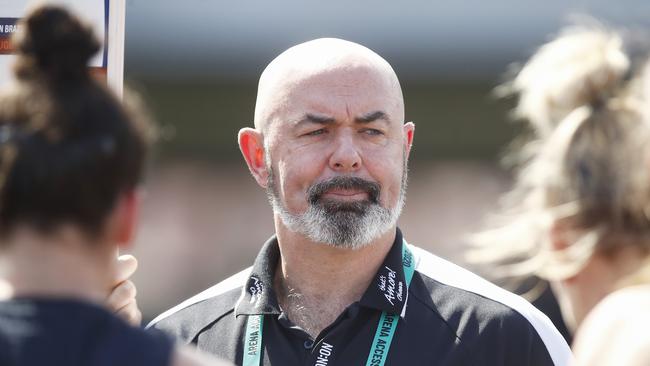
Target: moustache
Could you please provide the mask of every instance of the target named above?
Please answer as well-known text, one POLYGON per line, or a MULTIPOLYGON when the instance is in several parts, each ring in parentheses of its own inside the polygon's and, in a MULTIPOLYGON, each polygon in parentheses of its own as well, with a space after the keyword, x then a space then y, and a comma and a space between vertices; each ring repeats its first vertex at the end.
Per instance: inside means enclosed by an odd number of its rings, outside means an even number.
POLYGON ((380 187, 378 183, 370 181, 357 177, 339 176, 315 184, 310 187, 307 192, 308 202, 313 205, 317 204, 325 193, 330 190, 335 189, 359 190, 367 193, 369 201, 376 204, 379 203, 380 187))

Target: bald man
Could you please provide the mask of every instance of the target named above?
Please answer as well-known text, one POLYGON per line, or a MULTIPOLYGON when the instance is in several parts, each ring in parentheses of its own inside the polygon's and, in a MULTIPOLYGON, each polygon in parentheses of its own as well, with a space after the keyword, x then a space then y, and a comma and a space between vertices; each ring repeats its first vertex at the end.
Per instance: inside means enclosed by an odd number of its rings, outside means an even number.
POLYGON ((405 122, 403 98, 399 81, 391 66, 376 53, 358 44, 336 39, 319 39, 290 48, 270 63, 260 78, 254 120, 255 128, 243 128, 239 133, 239 147, 254 179, 268 194, 274 213, 275 234, 264 244, 252 266, 160 315, 151 324, 174 335, 177 339, 242 365, 565 365, 571 356, 567 345, 548 319, 525 301, 460 268, 406 242, 396 223, 404 204, 408 159, 416 126, 411 122, 405 122))

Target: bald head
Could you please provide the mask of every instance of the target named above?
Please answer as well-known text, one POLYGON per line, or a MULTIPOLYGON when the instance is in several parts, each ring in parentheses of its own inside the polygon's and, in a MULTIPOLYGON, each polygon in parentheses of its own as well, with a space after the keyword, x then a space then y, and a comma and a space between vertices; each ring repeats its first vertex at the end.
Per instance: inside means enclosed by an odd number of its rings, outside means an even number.
POLYGON ((254 120, 256 129, 264 130, 267 125, 277 119, 285 119, 295 101, 307 94, 325 94, 345 98, 359 95, 376 94, 386 100, 386 113, 402 122, 404 118, 403 98, 399 81, 392 67, 381 57, 370 49, 355 43, 338 39, 324 38, 303 43, 288 49, 272 61, 263 72, 259 81, 254 120))

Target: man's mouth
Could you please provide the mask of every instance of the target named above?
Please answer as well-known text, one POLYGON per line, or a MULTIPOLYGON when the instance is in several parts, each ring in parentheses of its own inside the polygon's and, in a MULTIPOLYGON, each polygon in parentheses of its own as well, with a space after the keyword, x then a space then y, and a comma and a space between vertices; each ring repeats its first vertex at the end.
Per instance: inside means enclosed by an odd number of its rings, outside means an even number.
POLYGON ((357 203, 364 201, 368 201, 372 203, 377 203, 379 198, 380 190, 379 184, 356 177, 336 177, 326 181, 315 184, 308 191, 308 199, 311 204, 318 204, 321 199, 325 201, 357 203))
POLYGON ((366 191, 355 189, 349 189, 333 188, 323 193, 321 197, 325 199, 330 199, 344 201, 353 201, 366 200, 370 197, 366 191))

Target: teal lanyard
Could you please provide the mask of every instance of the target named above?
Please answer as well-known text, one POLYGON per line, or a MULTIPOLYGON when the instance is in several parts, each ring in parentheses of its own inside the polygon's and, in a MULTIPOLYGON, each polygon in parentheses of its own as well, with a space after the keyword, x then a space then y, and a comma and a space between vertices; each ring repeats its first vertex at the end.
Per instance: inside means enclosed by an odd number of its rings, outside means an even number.
POLYGON ((244 349, 243 366, 257 366, 261 365, 261 346, 263 326, 264 320, 262 315, 253 315, 248 317, 246 328, 246 342, 244 345, 244 349))
MULTIPOLYGON (((367 359, 366 366, 384 366, 398 323, 399 315, 383 311, 378 322, 377 328, 369 354, 367 359)), ((262 333, 264 320, 262 315, 252 315, 248 317, 246 328, 246 340, 244 344, 243 361, 243 366, 258 366, 262 364, 261 358, 262 350, 262 333)), ((414 265, 413 255, 407 247, 407 243, 404 240, 402 250, 402 259, 407 291, 406 292, 408 298, 408 289, 415 270, 414 265)))

